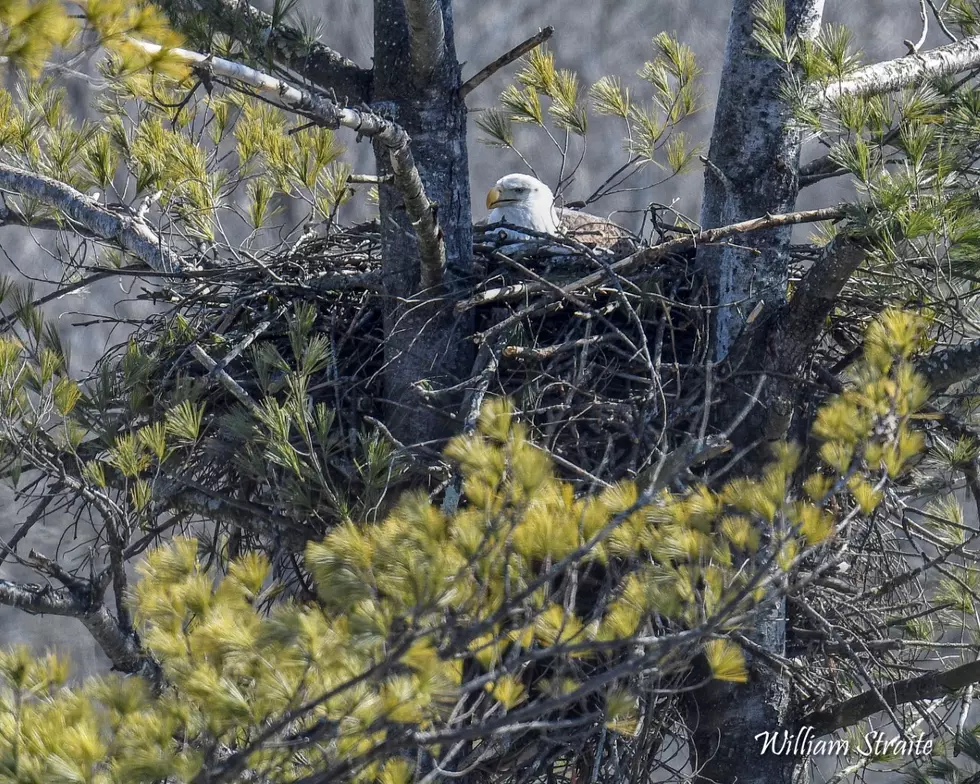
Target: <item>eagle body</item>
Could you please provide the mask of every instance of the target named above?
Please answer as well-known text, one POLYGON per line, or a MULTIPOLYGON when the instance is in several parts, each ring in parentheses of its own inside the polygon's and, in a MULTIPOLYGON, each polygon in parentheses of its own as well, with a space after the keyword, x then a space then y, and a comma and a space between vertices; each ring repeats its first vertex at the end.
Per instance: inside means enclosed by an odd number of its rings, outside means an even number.
MULTIPOLYGON (((505 223, 554 236, 563 236, 580 243, 608 250, 617 255, 625 255, 638 249, 635 238, 625 229, 606 219, 583 212, 555 207, 553 193, 548 186, 536 178, 523 174, 509 174, 499 179, 487 195, 486 205, 489 212, 485 224, 505 223)), ((506 239, 516 241, 528 240, 530 236, 511 229, 503 229, 506 239)))

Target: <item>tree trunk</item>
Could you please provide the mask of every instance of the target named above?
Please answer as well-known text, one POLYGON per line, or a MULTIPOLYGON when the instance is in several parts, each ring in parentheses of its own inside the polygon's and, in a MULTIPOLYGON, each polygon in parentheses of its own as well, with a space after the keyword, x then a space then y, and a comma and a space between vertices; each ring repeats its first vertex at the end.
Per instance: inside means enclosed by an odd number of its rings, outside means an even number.
MULTIPOLYGON (((797 196, 801 134, 792 125, 791 108, 780 98, 780 86, 785 79, 784 65, 765 56, 752 39, 754 0, 734 0, 705 181, 701 222, 706 229, 772 213, 793 211, 797 196)), ((692 695, 692 762, 700 768, 698 781, 731 784, 791 784, 798 770, 798 758, 762 753, 762 733, 774 731, 785 722, 790 705, 788 683, 758 661, 750 661, 750 681, 740 687, 716 682, 692 695)), ((762 319, 774 313, 786 300, 791 227, 751 233, 735 246, 724 245, 702 248, 698 258, 707 272, 718 308, 713 325, 714 359, 725 359, 753 309, 763 301, 762 319)), ((785 603, 777 600, 758 620, 751 636, 765 650, 782 655, 785 648, 785 603)), ((786 0, 787 34, 810 38, 818 32, 825 0, 786 0)), ((722 406, 726 416, 744 406, 746 396, 729 394, 731 405, 722 406)), ((736 453, 747 444, 734 443, 736 453)), ((743 428, 747 437, 759 435, 743 428)))
MULTIPOLYGON (((474 358, 468 317, 453 315, 452 300, 456 285, 469 267, 472 253, 472 231, 466 142, 465 105, 459 93, 461 69, 454 50, 452 0, 375 0, 375 55, 373 108, 397 122, 411 136, 413 153, 428 197, 438 206, 437 217, 443 231, 447 263, 443 283, 431 290, 420 291, 421 267, 418 243, 400 194, 388 184, 379 188, 384 287, 389 298, 385 321, 385 388, 389 409, 388 424, 394 436, 408 445, 442 439, 454 430, 454 422, 445 412, 423 407, 414 387, 421 382, 435 388, 452 385, 467 377, 474 358), (424 7, 410 18, 405 6, 424 7)), ((386 151, 375 148, 379 175, 392 173, 386 151)))
MULTIPOLYGON (((780 98, 780 85, 785 81, 784 65, 764 55, 752 39, 754 0, 735 0, 731 17, 704 186, 701 221, 704 228, 712 228, 771 213, 793 211, 798 193, 798 175, 801 135, 791 124, 791 108, 780 98)), ((783 302, 786 294, 788 251, 792 226, 747 234, 736 246, 721 245, 702 249, 701 256, 716 291, 717 303, 722 306, 715 320, 715 359, 724 358, 754 306, 761 300, 769 311, 783 302)), ((825 0, 787 0, 786 7, 788 33, 810 38, 818 32, 825 0)))

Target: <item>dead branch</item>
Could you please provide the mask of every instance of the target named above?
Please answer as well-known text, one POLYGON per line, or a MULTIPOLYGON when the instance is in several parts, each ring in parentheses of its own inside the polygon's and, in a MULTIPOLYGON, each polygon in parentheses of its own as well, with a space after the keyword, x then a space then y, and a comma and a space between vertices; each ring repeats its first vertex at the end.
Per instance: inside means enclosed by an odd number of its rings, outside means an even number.
POLYGON ((554 32, 554 27, 549 25, 542 29, 501 56, 496 59, 478 72, 464 83, 460 89, 460 96, 465 99, 467 95, 496 73, 535 48, 550 39, 554 32))
POLYGON ((940 392, 957 383, 968 380, 980 374, 980 338, 939 351, 934 352, 919 361, 916 365, 916 369, 926 380, 933 391, 940 392))
POLYGON ((854 725, 864 719, 888 708, 895 708, 904 704, 925 700, 941 698, 980 681, 980 662, 972 662, 949 670, 932 672, 915 678, 891 682, 878 690, 884 700, 884 705, 875 692, 868 691, 825 709, 811 713, 800 720, 800 727, 813 727, 814 736, 826 735, 839 729, 854 725))
MULTIPOLYGON (((560 288, 560 293, 565 295, 597 285, 607 278, 610 273, 623 274, 652 264, 671 256, 705 245, 716 243, 739 234, 804 223, 844 219, 845 210, 837 206, 790 213, 770 215, 703 231, 646 248, 609 265, 607 270, 600 271, 581 278, 560 288)), ((504 287, 495 293, 485 292, 456 304, 456 311, 463 312, 488 302, 525 297, 551 289, 553 285, 540 282, 531 282, 520 286, 504 287)), ((562 238, 554 238, 559 244, 562 238)))

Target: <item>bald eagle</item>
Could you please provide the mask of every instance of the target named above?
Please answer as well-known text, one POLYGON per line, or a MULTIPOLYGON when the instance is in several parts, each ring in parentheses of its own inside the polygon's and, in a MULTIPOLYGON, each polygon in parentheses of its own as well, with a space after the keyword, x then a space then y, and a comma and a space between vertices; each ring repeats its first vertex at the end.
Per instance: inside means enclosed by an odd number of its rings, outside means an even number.
MULTIPOLYGON (((638 249, 635 238, 625 229, 606 219, 578 211, 554 207, 554 194, 546 184, 529 175, 514 173, 500 178, 487 194, 486 205, 490 215, 480 225, 505 223, 556 236, 565 236, 578 242, 611 251, 615 255, 626 255, 638 249)), ((522 240, 528 237, 506 229, 507 239, 522 240)))

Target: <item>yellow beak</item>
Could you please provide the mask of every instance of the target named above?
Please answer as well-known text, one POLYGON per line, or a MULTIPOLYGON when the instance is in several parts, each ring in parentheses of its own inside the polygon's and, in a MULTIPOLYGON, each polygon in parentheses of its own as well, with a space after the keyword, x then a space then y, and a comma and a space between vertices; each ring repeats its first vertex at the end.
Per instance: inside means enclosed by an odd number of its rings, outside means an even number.
POLYGON ((486 198, 486 205, 487 209, 493 209, 502 197, 501 189, 494 185, 489 191, 486 198))

